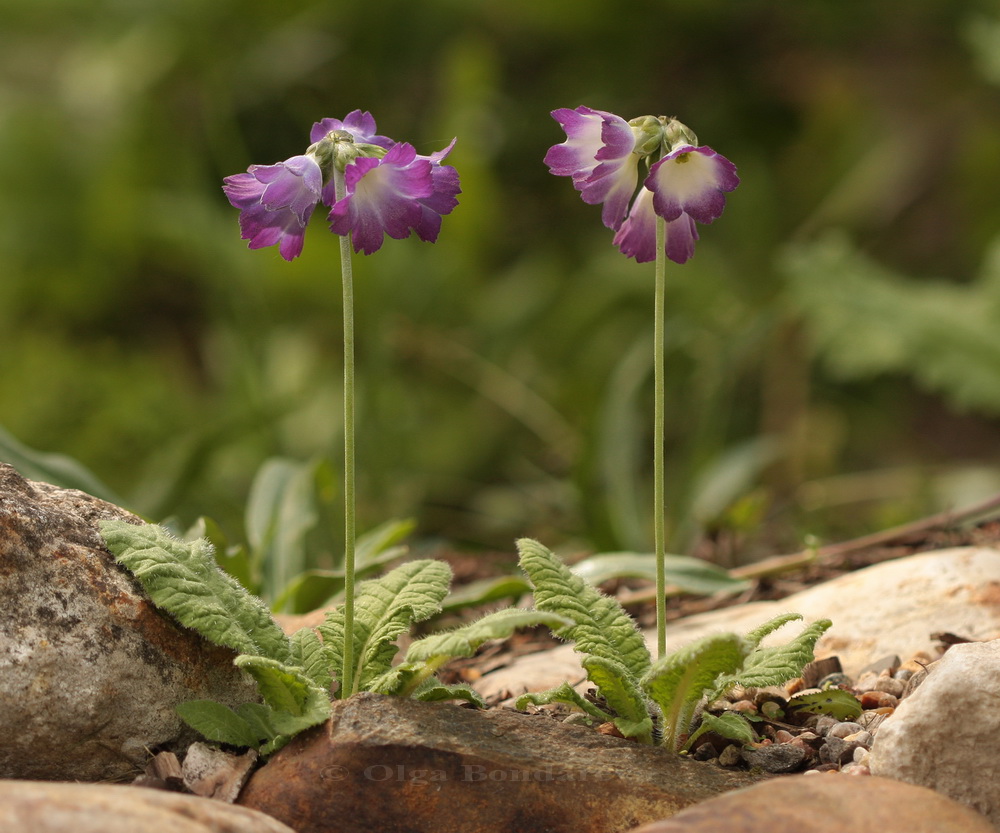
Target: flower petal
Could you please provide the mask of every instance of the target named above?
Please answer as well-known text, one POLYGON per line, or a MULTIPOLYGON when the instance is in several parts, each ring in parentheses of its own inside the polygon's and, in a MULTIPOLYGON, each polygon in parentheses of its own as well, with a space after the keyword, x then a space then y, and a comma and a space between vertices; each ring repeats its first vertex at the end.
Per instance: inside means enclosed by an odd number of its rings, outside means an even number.
MULTIPOLYGON (((627 257, 632 257, 638 262, 650 262, 656 259, 656 214, 653 207, 654 194, 644 187, 640 191, 627 218, 620 227, 614 238, 614 243, 627 257)), ((666 222, 665 254, 669 259, 680 264, 685 263, 694 253, 694 245, 698 235, 694 220, 686 214, 681 213, 676 220, 666 222)))
POLYGON ((725 206, 725 193, 734 190, 739 184, 735 166, 727 159, 706 146, 696 147, 684 146, 675 150, 653 165, 645 182, 646 187, 654 192, 654 208, 657 214, 670 221, 685 213, 702 223, 710 223, 720 216, 725 206))
POLYGON ((310 134, 310 139, 312 143, 318 142, 334 130, 344 130, 350 133, 356 142, 372 144, 387 148, 391 147, 394 143, 392 139, 376 134, 376 123, 372 115, 366 111, 354 110, 342 120, 334 118, 325 118, 313 125, 310 134))
POLYGON ((393 146, 383 158, 360 157, 350 164, 345 171, 346 197, 334 204, 329 215, 331 231, 338 234, 351 233, 355 251, 371 254, 381 247, 385 234, 397 239, 408 237, 412 229, 421 224, 423 213, 419 200, 432 197, 435 191, 431 163, 428 158, 417 158, 414 148, 405 142, 393 146))

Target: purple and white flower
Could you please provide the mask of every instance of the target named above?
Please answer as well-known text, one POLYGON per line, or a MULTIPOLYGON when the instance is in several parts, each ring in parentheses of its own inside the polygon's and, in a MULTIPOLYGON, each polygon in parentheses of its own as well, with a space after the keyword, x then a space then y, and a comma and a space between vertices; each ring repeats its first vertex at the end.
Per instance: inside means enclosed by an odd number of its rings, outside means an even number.
POLYGON ((721 215, 725 205, 725 195, 740 184, 734 164, 710 148, 698 145, 691 132, 674 119, 643 117, 627 122, 614 114, 582 107, 554 110, 552 116, 564 128, 568 140, 550 148, 544 159, 552 174, 571 177, 584 202, 602 205, 602 221, 616 232, 613 241, 625 255, 643 263, 656 259, 656 216, 666 220, 665 256, 678 263, 684 263, 693 255, 698 233, 694 222, 711 223, 721 215), (639 161, 651 163, 648 174, 637 190, 639 161))
POLYGON ((442 163, 456 142, 430 156, 419 156, 412 146, 377 134, 374 117, 357 109, 342 119, 326 118, 314 124, 311 133, 312 144, 304 154, 270 166, 252 165, 246 173, 225 177, 223 189, 232 205, 240 210, 241 237, 249 240, 252 249, 278 244, 280 256, 290 261, 302 252, 305 229, 315 207, 320 201, 331 208, 328 218, 333 233, 351 236, 355 250, 369 255, 380 248, 386 234, 396 239, 408 237, 413 231, 423 241, 436 242, 443 216, 454 210, 461 189, 456 168, 442 163), (337 200, 333 168, 343 172, 345 195, 337 200))

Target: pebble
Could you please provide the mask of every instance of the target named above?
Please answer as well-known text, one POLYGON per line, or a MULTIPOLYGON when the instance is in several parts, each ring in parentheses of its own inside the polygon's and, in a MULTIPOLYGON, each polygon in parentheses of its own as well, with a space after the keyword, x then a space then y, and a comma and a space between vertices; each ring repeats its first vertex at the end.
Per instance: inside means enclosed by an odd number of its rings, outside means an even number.
POLYGON ((725 767, 734 767, 741 763, 743 759, 740 748, 736 745, 731 745, 724 748, 718 757, 719 765, 725 767))
POLYGON ((808 754, 801 747, 790 744, 774 744, 769 746, 753 747, 746 747, 741 750, 743 760, 752 768, 758 768, 766 772, 777 773, 788 773, 798 771, 804 767, 808 754))
POLYGON ((885 692, 897 698, 902 697, 905 686, 904 682, 888 676, 879 676, 875 682, 873 690, 877 692, 885 692))
POLYGON ((863 727, 854 722, 841 722, 830 727, 826 734, 829 737, 843 738, 856 733, 862 731, 863 727))
POLYGON ((866 749, 870 747, 874 739, 871 733, 862 729, 844 737, 843 739, 849 743, 853 743, 866 749))

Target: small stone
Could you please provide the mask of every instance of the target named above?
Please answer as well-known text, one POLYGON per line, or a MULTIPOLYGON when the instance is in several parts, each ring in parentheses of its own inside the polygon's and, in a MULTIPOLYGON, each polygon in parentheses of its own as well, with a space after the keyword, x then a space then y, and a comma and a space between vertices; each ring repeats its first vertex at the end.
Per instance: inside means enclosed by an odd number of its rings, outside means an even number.
POLYGON ((873 735, 867 731, 861 730, 845 737, 844 738, 845 742, 857 744, 859 747, 870 748, 871 744, 873 741, 873 735))
POLYGON ((902 696, 905 686, 905 682, 886 676, 881 676, 876 681, 873 690, 890 694, 897 698, 902 696))
POLYGON ((804 759, 807 766, 816 760, 818 756, 818 749, 800 737, 798 738, 794 738, 790 743, 790 745, 802 750, 805 757, 804 759))
POLYGON ((854 685, 855 692, 865 692, 872 691, 878 679, 878 675, 874 672, 869 671, 864 673, 858 677, 854 685))
POLYGON ((729 745, 719 755, 719 765, 723 767, 733 767, 739 765, 743 760, 740 748, 735 745, 729 745))
POLYGON ((819 759, 822 763, 839 765, 852 760, 853 752, 856 746, 839 737, 832 736, 827 738, 825 742, 819 751, 819 759))
POLYGON ((775 741, 780 744, 791 742, 795 736, 789 731, 782 729, 778 729, 775 734, 775 741))
POLYGON ((821 715, 817 720, 814 728, 817 735, 821 737, 825 736, 833 726, 839 725, 840 721, 828 715, 821 715))
POLYGON ((714 759, 716 756, 716 751, 712 743, 708 742, 704 742, 695 749, 691 756, 694 760, 701 761, 708 761, 714 759))
POLYGON ((855 763, 861 764, 868 766, 870 758, 870 750, 860 746, 854 750, 853 759, 855 763))
POLYGON ((854 722, 842 722, 830 728, 827 733, 827 737, 845 738, 850 735, 862 730, 861 726, 854 722))
POLYGON ((775 744, 770 746, 754 747, 747 747, 742 750, 742 759, 752 768, 758 768, 766 772, 777 773, 791 773, 803 768, 808 754, 800 747, 790 744, 775 744))
POLYGON ((757 706, 753 701, 744 699, 733 703, 729 706, 729 710, 742 713, 755 713, 757 710, 757 706))
POLYGON ((868 673, 873 673, 877 675, 885 671, 892 673, 901 666, 901 658, 895 654, 891 654, 883 657, 862 668, 861 675, 868 673))
POLYGON ((879 691, 867 691, 858 698, 863 710, 867 711, 872 709, 893 708, 898 704, 899 698, 887 692, 879 691))

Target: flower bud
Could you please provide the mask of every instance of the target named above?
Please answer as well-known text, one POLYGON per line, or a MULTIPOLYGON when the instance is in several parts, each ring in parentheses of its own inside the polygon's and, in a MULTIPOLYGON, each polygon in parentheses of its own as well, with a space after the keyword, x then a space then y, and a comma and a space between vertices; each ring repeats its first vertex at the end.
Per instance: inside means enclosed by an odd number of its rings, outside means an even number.
POLYGON ((664 127, 660 119, 652 116, 644 116, 633 119, 628 122, 635 137, 635 146, 633 152, 638 154, 642 157, 650 156, 659 150, 664 139, 664 127))
POLYGON ((668 149, 668 153, 681 146, 688 146, 697 147, 699 143, 697 137, 693 131, 685 125, 674 118, 671 118, 665 121, 664 130, 665 143, 668 149))

